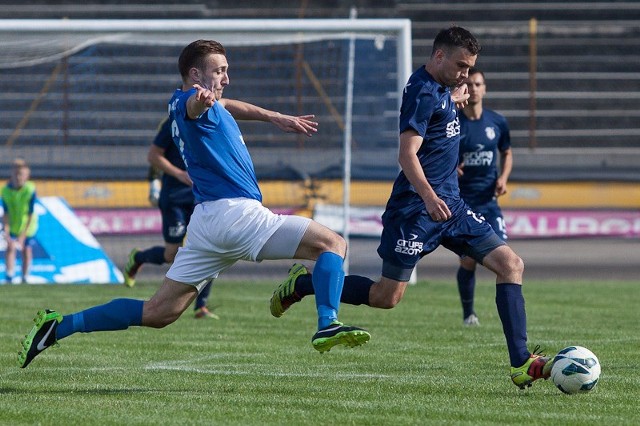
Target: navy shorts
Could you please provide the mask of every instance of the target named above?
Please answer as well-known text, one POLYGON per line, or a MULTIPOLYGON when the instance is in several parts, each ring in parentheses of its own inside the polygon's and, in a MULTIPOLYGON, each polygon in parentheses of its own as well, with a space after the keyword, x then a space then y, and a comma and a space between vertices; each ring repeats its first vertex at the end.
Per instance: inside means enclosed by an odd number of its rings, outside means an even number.
POLYGON ((382 276, 391 279, 404 282, 408 281, 415 266, 422 257, 430 253, 441 245, 459 255, 465 255, 474 258, 478 263, 482 263, 484 256, 505 243, 494 231, 481 215, 474 212, 461 200, 449 207, 453 216, 445 222, 437 222, 432 219, 424 208, 407 217, 397 210, 386 210, 382 217, 383 227, 381 242, 378 248, 378 253, 383 260, 382 276))
POLYGON ((472 207, 472 210, 476 213, 482 215, 487 222, 488 222, 499 237, 505 242, 508 238, 507 231, 503 215, 498 203, 494 199, 494 201, 478 206, 472 207))
MULTIPOLYGON (((187 231, 189 221, 194 209, 193 198, 187 197, 179 191, 171 192, 167 191, 161 193, 158 205, 160 209, 162 218, 162 232, 165 243, 182 244, 187 231)), ((189 192, 192 190, 188 188, 189 192)))

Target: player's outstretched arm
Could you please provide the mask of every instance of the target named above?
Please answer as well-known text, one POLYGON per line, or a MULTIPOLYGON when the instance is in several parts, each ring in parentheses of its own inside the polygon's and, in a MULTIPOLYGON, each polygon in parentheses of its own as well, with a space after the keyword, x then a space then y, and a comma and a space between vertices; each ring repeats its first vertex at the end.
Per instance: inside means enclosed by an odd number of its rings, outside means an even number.
POLYGON ((269 122, 275 125, 281 130, 288 133, 301 133, 310 136, 317 131, 318 123, 312 120, 315 115, 292 116, 273 111, 242 101, 230 99, 220 99, 222 104, 236 120, 253 120, 269 122))

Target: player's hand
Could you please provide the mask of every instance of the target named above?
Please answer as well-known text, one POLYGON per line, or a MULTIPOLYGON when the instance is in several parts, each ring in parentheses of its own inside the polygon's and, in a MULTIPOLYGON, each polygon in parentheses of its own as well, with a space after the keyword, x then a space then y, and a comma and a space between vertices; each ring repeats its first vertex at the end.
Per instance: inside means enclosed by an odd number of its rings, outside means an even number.
POLYGON ((451 98, 454 103, 458 109, 462 109, 468 104, 468 100, 470 96, 468 91, 468 87, 466 83, 464 83, 458 86, 457 86, 452 90, 451 94, 451 98))
POLYGON ((215 93, 208 89, 204 88, 198 84, 194 84, 193 86, 196 90, 195 96, 195 100, 200 103, 206 107, 212 107, 216 100, 215 93))
POLYGON ((503 195, 507 193, 507 187, 506 180, 502 178, 498 178, 496 182, 495 192, 495 196, 498 197, 503 195))
POLYGON ((181 172, 175 175, 175 178, 184 184, 192 188, 193 184, 193 183, 190 177, 186 171, 181 171, 181 172))
POLYGON ((437 222, 443 222, 449 219, 452 215, 448 207, 444 201, 437 197, 432 200, 425 201, 427 211, 432 219, 437 222))
POLYGON ((457 170, 458 177, 460 177, 464 175, 464 164, 463 162, 458 165, 457 170))
POLYGON ((318 123, 311 120, 316 116, 312 115, 294 116, 281 114, 277 114, 273 117, 272 121, 279 129, 287 133, 301 133, 310 136, 317 132, 318 123))

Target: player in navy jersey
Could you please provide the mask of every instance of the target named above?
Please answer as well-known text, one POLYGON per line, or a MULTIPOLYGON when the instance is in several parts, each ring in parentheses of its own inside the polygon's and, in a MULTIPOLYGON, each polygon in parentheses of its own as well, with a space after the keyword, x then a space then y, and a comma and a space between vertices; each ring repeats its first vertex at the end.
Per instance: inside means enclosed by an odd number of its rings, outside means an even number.
MULTIPOLYGON (((511 379, 519 388, 525 388, 536 380, 549 377, 552 361, 527 349, 526 314, 521 287, 524 263, 482 217, 473 212, 460 196, 457 171, 460 140, 460 125, 457 106, 464 106, 469 98, 465 83, 469 70, 475 64, 480 47, 475 37, 464 28, 453 26, 439 32, 434 41, 432 52, 427 64, 414 72, 404 88, 399 123, 400 138, 399 161, 402 169, 395 182, 382 219, 383 227, 378 253, 383 261, 381 278, 376 282, 366 277, 352 275, 346 277, 341 302, 357 305, 363 304, 384 309, 392 308, 402 299, 413 270, 419 260, 441 245, 460 255, 468 255, 497 274, 496 302, 508 348, 511 367, 511 379)), ((272 296, 270 309, 273 316, 280 317, 294 303, 314 291, 310 283, 313 276, 301 264, 295 264, 287 280, 278 287, 272 296)))
MULTIPOLYGON (((135 277, 141 266, 146 263, 150 263, 160 265, 173 262, 177 252, 184 239, 189 221, 195 205, 195 200, 191 188, 192 182, 188 175, 180 153, 172 138, 168 117, 161 122, 155 137, 149 149, 148 160, 152 167, 162 172, 162 180, 158 203, 162 218, 162 232, 165 243, 164 247, 156 246, 143 250, 135 248, 131 251, 124 272, 125 285, 132 288, 135 284, 135 277)), ((211 318, 218 319, 217 315, 208 309, 207 303, 211 288, 210 282, 200 292, 194 304, 195 318, 211 318)))
MULTIPOLYGON (((460 152, 458 169, 460 192, 462 197, 475 213, 483 216, 502 240, 507 241, 507 233, 503 216, 496 198, 505 194, 513 162, 509 129, 505 117, 494 111, 483 107, 483 99, 486 92, 486 84, 484 73, 476 68, 471 68, 466 82, 469 93, 468 103, 459 115, 461 130, 460 152), (498 170, 498 154, 500 158, 500 166, 498 170)), ((471 256, 462 256, 456 277, 463 310, 463 324, 471 326, 479 325, 479 320, 474 310, 474 299, 476 262, 471 256)))
POLYGON ((337 317, 344 279, 342 266, 346 250, 346 241, 336 233, 306 217, 275 214, 262 205, 262 198, 251 159, 236 120, 256 120, 272 123, 283 131, 311 135, 318 129, 313 115, 291 116, 264 109, 244 102, 222 98, 223 91, 229 83, 228 68, 225 49, 220 43, 209 40, 197 40, 184 48, 178 62, 183 85, 174 94, 169 103, 172 136, 180 151, 193 184, 193 191, 197 204, 191 217, 185 241, 165 277, 162 285, 149 300, 119 299, 72 314, 63 316, 54 310, 44 309, 36 314, 35 324, 23 341, 18 357, 18 365, 24 369, 40 353, 58 341, 75 333, 126 329, 131 326, 162 328, 176 321, 194 300, 205 285, 239 260, 258 261, 269 259, 301 259, 316 260, 313 279, 318 317, 318 330, 312 337, 312 346, 321 353, 337 345, 357 346, 368 342, 370 335, 366 330, 342 324, 337 317))

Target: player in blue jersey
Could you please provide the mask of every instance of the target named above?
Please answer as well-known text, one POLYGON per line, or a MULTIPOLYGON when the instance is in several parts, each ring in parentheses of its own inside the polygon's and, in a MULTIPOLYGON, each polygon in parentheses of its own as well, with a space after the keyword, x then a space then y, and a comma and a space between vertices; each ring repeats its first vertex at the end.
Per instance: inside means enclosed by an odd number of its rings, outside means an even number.
MULTIPOLYGON (((399 123, 400 138, 399 161, 402 169, 395 182, 382 219, 383 227, 378 253, 383 261, 381 279, 375 282, 364 276, 346 276, 341 302, 387 309, 398 304, 402 298, 413 270, 420 259, 442 245, 458 254, 469 256, 497 274, 496 304, 503 327, 511 364, 511 379, 519 388, 524 388, 537 379, 549 377, 551 363, 548 359, 527 349, 526 317, 523 294, 521 288, 524 265, 520 257, 496 234, 488 223, 465 203, 460 195, 457 170, 460 140, 460 123, 456 106, 465 105, 469 96, 465 82, 469 71, 475 64, 480 47, 475 37, 464 28, 453 26, 439 32, 434 41, 432 52, 427 64, 414 72, 404 88, 399 123), (456 88, 453 99, 451 88, 456 88)), ((294 303, 313 291, 309 284, 312 277, 302 265, 295 264, 288 278, 274 292, 270 308, 272 315, 279 317, 294 303)))
MULTIPOLYGON (((468 103, 459 115, 461 131, 460 153, 458 171, 460 191, 462 197, 475 213, 482 215, 502 240, 507 241, 507 233, 504 219, 496 198, 507 193, 507 184, 512 168, 513 161, 509 129, 506 118, 493 110, 483 108, 483 99, 486 93, 486 84, 484 73, 476 68, 471 68, 466 82, 469 93, 468 103), (500 160, 498 169, 498 154, 500 160)), ((479 325, 479 320, 474 309, 475 272, 477 262, 471 256, 462 256, 456 277, 463 311, 463 324, 470 326, 479 325)))
POLYGON ((119 299, 69 315, 63 315, 46 308, 37 313, 34 326, 23 340, 18 357, 19 366, 24 368, 39 354, 59 340, 75 333, 125 329, 131 326, 162 328, 174 322, 185 311, 205 285, 239 260, 256 261, 293 258, 316 260, 313 279, 318 317, 318 331, 312 336, 312 346, 323 353, 338 345, 356 346, 366 343, 371 337, 366 330, 342 324, 337 316, 344 279, 342 266, 346 248, 346 241, 339 235, 309 218, 275 214, 263 206, 252 161, 236 121, 242 119, 270 122, 285 132, 301 133, 310 136, 318 130, 312 115, 291 116, 264 109, 244 102, 222 98, 223 91, 229 83, 228 68, 225 49, 219 42, 199 39, 183 49, 178 62, 183 84, 174 94, 169 104, 172 136, 179 148, 191 179, 197 204, 190 221, 184 245, 180 248, 161 286, 149 300, 119 299))
MULTIPOLYGON (((189 221, 195 205, 195 200, 191 188, 192 182, 188 175, 180 153, 172 138, 170 127, 170 121, 167 117, 161 123, 148 153, 148 160, 153 168, 162 172, 162 180, 158 203, 162 218, 162 232, 165 243, 164 247, 156 246, 143 250, 135 248, 131 251, 124 272, 125 285, 132 288, 135 284, 135 277, 141 266, 146 263, 150 263, 160 265, 173 262, 177 252, 184 239, 189 221)), ((200 292, 194 304, 195 318, 211 318, 218 319, 217 315, 208 309, 207 303, 211 288, 210 282, 200 292)))

